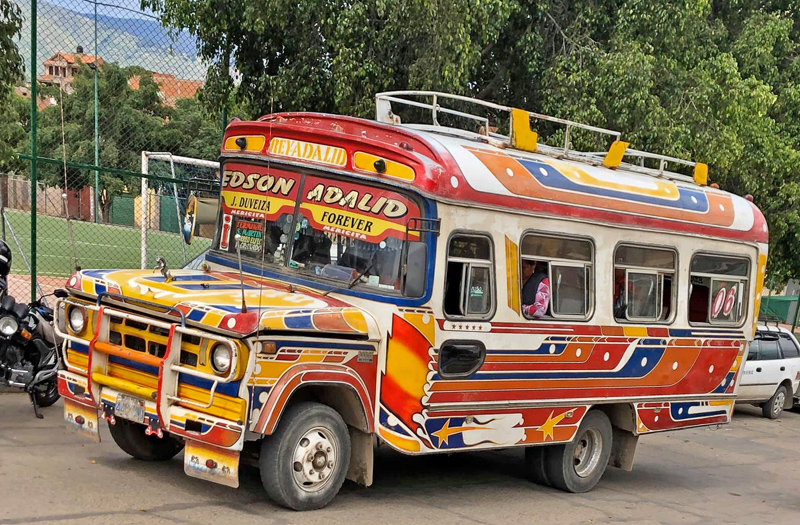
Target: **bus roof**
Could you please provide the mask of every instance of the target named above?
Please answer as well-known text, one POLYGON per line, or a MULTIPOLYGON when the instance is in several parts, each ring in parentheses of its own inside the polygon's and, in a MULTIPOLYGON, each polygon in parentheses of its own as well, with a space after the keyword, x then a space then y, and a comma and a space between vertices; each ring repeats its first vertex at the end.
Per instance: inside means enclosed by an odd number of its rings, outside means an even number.
POLYGON ((222 151, 223 157, 250 155, 263 160, 272 159, 311 165, 386 181, 412 188, 433 199, 458 204, 501 209, 594 222, 759 243, 769 242, 767 224, 760 210, 748 200, 716 188, 690 182, 677 174, 653 175, 625 164, 610 168, 593 159, 518 149, 475 133, 432 125, 397 125, 338 115, 302 112, 266 115, 255 121, 233 121, 227 126, 222 151))

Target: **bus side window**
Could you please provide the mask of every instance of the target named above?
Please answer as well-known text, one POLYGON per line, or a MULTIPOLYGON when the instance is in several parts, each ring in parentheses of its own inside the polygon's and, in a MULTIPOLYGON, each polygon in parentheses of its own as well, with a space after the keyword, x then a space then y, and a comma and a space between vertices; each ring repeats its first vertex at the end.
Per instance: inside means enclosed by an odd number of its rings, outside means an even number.
POLYGON ((520 283, 523 316, 530 319, 561 319, 586 320, 591 315, 594 297, 593 288, 593 244, 590 240, 567 237, 560 237, 536 233, 528 233, 522 237, 520 253, 521 258, 520 283))
POLYGON ((456 234, 449 240, 443 311, 447 317, 486 319, 490 317, 494 309, 494 296, 493 255, 490 237, 480 234, 456 234))
POLYGON ((615 252, 614 296, 613 301, 614 315, 617 321, 648 322, 670 322, 673 315, 673 306, 675 297, 676 255, 674 250, 644 246, 620 245, 615 252))
POLYGON ((749 261, 745 258, 706 254, 696 254, 692 259, 690 267, 689 311, 688 316, 689 322, 693 324, 710 324, 738 326, 746 314, 747 302, 747 289, 749 270, 749 261))

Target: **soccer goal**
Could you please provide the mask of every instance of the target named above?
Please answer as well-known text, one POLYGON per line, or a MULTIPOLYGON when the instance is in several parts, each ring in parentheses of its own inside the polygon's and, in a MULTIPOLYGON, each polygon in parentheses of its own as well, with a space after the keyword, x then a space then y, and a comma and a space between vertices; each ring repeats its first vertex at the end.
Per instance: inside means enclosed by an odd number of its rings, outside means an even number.
POLYGON ((215 228, 210 224, 197 226, 190 246, 183 241, 183 229, 187 201, 193 195, 200 198, 217 197, 219 193, 219 162, 174 155, 169 152, 143 152, 140 208, 141 240, 141 265, 142 269, 154 267, 157 257, 162 256, 172 268, 182 267, 209 248, 215 228))

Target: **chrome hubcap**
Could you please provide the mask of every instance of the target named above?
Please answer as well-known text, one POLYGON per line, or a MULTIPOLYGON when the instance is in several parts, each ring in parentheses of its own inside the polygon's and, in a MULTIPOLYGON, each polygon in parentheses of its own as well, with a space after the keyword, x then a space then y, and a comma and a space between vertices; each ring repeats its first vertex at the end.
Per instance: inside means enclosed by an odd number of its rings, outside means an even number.
POLYGON ((783 390, 777 393, 773 407, 773 412, 776 416, 778 414, 782 411, 785 401, 785 394, 783 390))
POLYGON ((588 477, 594 473, 599 464, 603 445, 603 440, 602 435, 597 429, 589 428, 578 439, 574 450, 573 463, 576 474, 580 477, 584 478, 588 477))
POLYGON ((316 492, 323 488, 329 481, 336 466, 338 455, 338 444, 331 431, 323 427, 315 427, 305 433, 298 442, 294 450, 292 470, 295 483, 303 490, 309 492, 316 492))

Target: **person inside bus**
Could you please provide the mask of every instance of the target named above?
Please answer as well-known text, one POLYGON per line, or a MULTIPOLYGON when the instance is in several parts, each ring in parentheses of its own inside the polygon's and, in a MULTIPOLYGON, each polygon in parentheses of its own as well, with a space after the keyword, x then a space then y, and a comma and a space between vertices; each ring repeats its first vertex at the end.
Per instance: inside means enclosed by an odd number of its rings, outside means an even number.
POLYGON ((522 308, 523 314, 527 317, 540 318, 546 315, 549 309, 550 297, 550 284, 548 276, 548 264, 541 261, 522 260, 522 279, 523 283, 522 292, 522 308))
POLYGON ((625 295, 625 269, 615 269, 614 290, 614 296, 613 311, 616 319, 625 319, 626 317, 627 303, 625 295))

